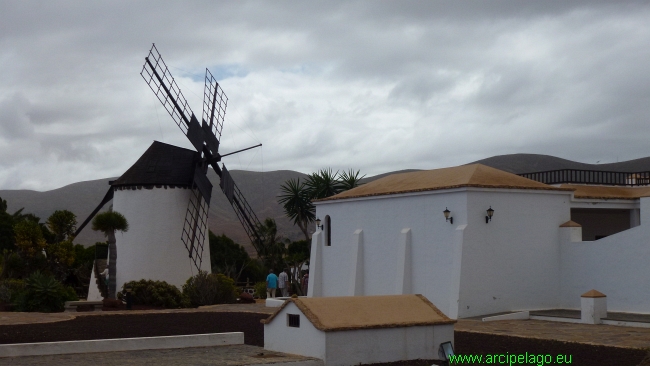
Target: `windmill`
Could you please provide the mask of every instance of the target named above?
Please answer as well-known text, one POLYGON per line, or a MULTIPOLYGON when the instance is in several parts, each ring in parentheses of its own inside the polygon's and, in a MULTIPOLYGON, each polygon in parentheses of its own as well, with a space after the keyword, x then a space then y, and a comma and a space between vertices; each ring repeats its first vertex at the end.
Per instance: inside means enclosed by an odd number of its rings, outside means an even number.
MULTIPOLYGON (((117 180, 110 182, 111 186, 104 198, 92 213, 78 228, 75 237, 106 204, 113 199, 116 210, 124 214, 131 224, 130 241, 136 244, 126 246, 127 253, 115 262, 119 267, 117 278, 118 284, 141 278, 128 278, 124 273, 133 276, 148 276, 152 279, 162 279, 171 283, 182 284, 187 278, 187 269, 173 276, 176 280, 168 280, 169 270, 161 271, 156 267, 169 268, 173 262, 161 264, 172 251, 178 254, 178 248, 169 246, 165 249, 158 246, 145 252, 137 247, 143 246, 142 241, 168 241, 179 234, 187 256, 197 270, 206 269, 203 263, 208 226, 207 222, 212 190, 212 185, 207 176, 210 166, 220 178, 220 188, 231 205, 256 250, 262 242, 257 231, 260 222, 224 164, 218 165, 223 157, 257 147, 261 144, 222 155, 219 152, 220 141, 228 99, 210 71, 206 68, 202 119, 200 124, 154 44, 145 60, 141 75, 176 124, 190 141, 195 151, 155 142, 132 167, 117 180), (147 225, 158 225, 162 221, 178 221, 180 215, 179 206, 184 203, 183 226, 176 235, 170 232, 160 234, 151 229, 146 229, 147 225), (146 256, 153 263, 148 265, 141 257, 146 256), (166 203, 153 207, 153 201, 166 203), (158 238, 153 240, 145 238, 157 234, 158 238), (123 192, 120 197, 116 197, 115 191, 123 192), (130 191, 141 191, 135 197, 130 191), (137 227, 144 227, 138 235, 137 227), (149 272, 144 271, 143 267, 151 268, 149 272), (146 212, 141 208, 151 206, 146 212), (158 271, 157 277, 150 273, 158 271)), ((163 223, 165 229, 174 230, 176 223, 163 223)), ((92 275, 97 276, 97 265, 92 275)), ((122 248, 117 253, 124 253, 122 248)))
POLYGON ((157 49, 153 44, 143 66, 141 75, 177 125, 186 136, 199 154, 200 158, 194 171, 193 195, 188 205, 183 232, 181 238, 195 264, 199 269, 203 250, 202 243, 206 233, 208 209, 211 196, 212 186, 207 176, 207 171, 210 166, 220 178, 220 187, 233 208, 255 248, 259 249, 260 237, 256 230, 260 224, 259 220, 235 183, 225 165, 220 168, 217 164, 223 157, 261 146, 261 144, 223 155, 218 153, 225 114, 228 99, 210 71, 206 67, 202 120, 200 124, 188 104, 157 49))

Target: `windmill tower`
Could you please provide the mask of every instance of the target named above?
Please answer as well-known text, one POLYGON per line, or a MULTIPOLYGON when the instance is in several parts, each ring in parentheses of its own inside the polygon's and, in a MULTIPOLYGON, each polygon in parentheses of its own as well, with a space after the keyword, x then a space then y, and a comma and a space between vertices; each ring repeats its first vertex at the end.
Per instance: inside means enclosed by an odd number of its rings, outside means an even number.
MULTIPOLYGON (((141 75, 196 150, 189 150, 155 141, 144 154, 117 180, 110 182, 111 186, 104 198, 93 212, 79 227, 75 236, 82 230, 105 204, 112 200, 114 210, 123 214, 130 224, 130 231, 117 235, 116 279, 118 292, 125 282, 143 279, 162 280, 180 287, 188 278, 199 270, 210 271, 207 218, 212 191, 212 185, 207 177, 207 171, 211 167, 220 178, 220 188, 232 206, 253 245, 258 248, 260 240, 257 230, 260 222, 241 192, 224 164, 218 165, 222 157, 250 149, 259 145, 222 155, 218 152, 227 102, 227 97, 208 69, 206 70, 202 120, 200 124, 154 45, 145 60, 141 75)), ((100 295, 94 284, 98 271, 94 268, 88 299, 95 299, 100 295)))

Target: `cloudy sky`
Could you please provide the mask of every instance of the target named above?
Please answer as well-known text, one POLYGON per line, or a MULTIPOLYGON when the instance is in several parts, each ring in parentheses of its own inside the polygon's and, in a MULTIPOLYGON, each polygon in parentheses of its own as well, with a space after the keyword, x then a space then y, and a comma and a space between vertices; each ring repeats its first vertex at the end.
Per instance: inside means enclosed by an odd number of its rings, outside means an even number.
POLYGON ((78 181, 120 176, 155 140, 190 148, 189 144, 139 75, 146 55, 154 41, 195 113, 201 115, 204 71, 208 66, 229 97, 221 153, 263 143, 264 147, 224 159, 229 169, 264 171, 288 169, 307 173, 324 167, 359 169, 369 175, 407 168, 429 169, 457 165, 496 155, 516 153, 546 154, 587 163, 624 161, 650 155, 650 5, 646 2, 485 1, 409 2, 257 2, 67 1, 37 2, 0 0, 0 189, 51 190, 78 181))

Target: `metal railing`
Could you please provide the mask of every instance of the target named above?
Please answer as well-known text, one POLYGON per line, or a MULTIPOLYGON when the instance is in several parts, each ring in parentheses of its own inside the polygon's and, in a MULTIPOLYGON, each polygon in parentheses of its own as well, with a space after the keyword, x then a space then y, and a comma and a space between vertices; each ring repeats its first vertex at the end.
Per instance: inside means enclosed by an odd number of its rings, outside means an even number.
POLYGON ((556 170, 518 174, 520 176, 546 184, 584 184, 634 187, 635 186, 646 186, 650 185, 650 171, 640 172, 624 172, 602 171, 571 169, 562 169, 556 170))

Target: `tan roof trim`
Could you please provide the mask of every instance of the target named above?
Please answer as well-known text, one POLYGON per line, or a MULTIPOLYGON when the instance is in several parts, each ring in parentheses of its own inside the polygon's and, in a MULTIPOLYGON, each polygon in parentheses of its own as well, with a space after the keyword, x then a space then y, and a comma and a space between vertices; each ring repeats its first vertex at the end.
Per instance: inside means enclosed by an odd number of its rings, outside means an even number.
POLYGON ((583 227, 580 224, 570 220, 560 225, 559 227, 583 227))
POLYGON ((601 298, 606 297, 606 295, 594 289, 591 290, 581 295, 581 297, 586 298, 601 298))
POLYGON ((510 173, 480 164, 473 164, 454 167, 395 174, 387 176, 330 197, 315 201, 318 202, 343 199, 367 197, 431 191, 461 188, 467 187, 495 189, 515 189, 561 191, 572 191, 572 189, 557 187, 545 184, 510 173))
POLYGON ((640 198, 650 196, 650 187, 633 187, 611 186, 595 186, 585 185, 563 184, 559 187, 574 190, 574 198, 579 199, 593 199, 606 200, 610 199, 635 200, 640 198))
POLYGON ((449 318, 432 304, 428 299, 421 294, 411 295, 358 296, 317 298, 305 298, 289 299, 268 318, 260 321, 264 324, 268 324, 290 303, 294 303, 310 322, 318 329, 322 331, 335 331, 402 327, 451 324, 457 323, 449 318), (343 317, 342 322, 340 314, 350 315, 348 312, 332 314, 324 309, 324 305, 333 305, 333 303, 343 308, 347 307, 355 313, 363 306, 366 319, 359 319, 352 316, 353 320, 343 317), (399 314, 399 308, 390 308, 396 304, 404 305, 413 304, 414 313, 409 313, 405 317, 412 320, 399 320, 399 316, 389 319, 384 322, 377 321, 378 316, 382 316, 399 314), (421 317, 417 320, 415 314, 421 317), (372 309, 373 303, 376 308, 372 309))
POLYGON ((573 189, 559 188, 551 186, 545 187, 525 187, 501 185, 490 186, 486 185, 470 184, 464 184, 460 185, 437 187, 435 188, 419 189, 391 192, 357 195, 353 195, 342 197, 333 196, 322 199, 314 200, 313 202, 331 201, 336 200, 355 198, 378 196, 399 194, 421 192, 433 191, 451 189, 471 187, 472 188, 483 188, 506 189, 521 189, 532 190, 555 191, 573 191, 573 189))

